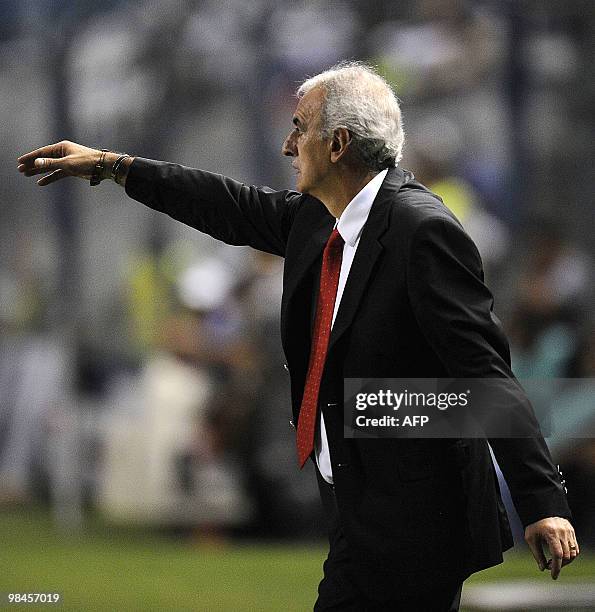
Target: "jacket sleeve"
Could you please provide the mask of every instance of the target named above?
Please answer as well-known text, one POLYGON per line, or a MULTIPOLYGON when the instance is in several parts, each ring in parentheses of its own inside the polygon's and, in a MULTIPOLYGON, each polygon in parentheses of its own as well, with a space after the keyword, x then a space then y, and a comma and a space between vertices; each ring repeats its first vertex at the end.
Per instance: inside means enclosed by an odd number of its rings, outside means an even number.
POLYGON ((408 247, 407 278, 409 298, 417 321, 426 339, 452 378, 507 378, 517 388, 518 400, 514 403, 513 416, 520 430, 536 432, 532 437, 490 437, 489 442, 510 489, 518 513, 524 526, 546 517, 555 516, 570 518, 571 515, 559 474, 553 462, 530 403, 511 371, 508 343, 498 320, 493 312, 493 297, 484 283, 481 259, 474 243, 456 221, 445 215, 426 219, 419 224, 408 247))
POLYGON ((278 191, 246 185, 221 175, 176 164, 145 159, 137 157, 130 166, 125 188, 129 196, 148 206, 230 245, 246 245, 277 255, 284 256, 289 232, 295 214, 303 199, 301 194, 290 191, 278 191))

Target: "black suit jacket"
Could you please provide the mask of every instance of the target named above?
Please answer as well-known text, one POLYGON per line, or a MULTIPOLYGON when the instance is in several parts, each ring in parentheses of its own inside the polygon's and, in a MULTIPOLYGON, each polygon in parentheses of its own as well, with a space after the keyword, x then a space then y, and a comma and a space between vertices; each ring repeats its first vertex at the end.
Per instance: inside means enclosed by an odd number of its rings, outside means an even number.
MULTIPOLYGON (((342 400, 344 377, 380 378, 489 377, 512 378, 508 344, 493 310, 493 297, 483 282, 481 259, 474 244, 440 199, 414 180, 413 175, 397 167, 390 169, 373 204, 356 253, 332 331, 320 394, 320 406, 325 417, 340 521, 354 559, 354 578, 370 596, 394 588, 396 573, 413 577, 430 574, 437 580, 463 579, 473 572, 501 562, 503 552, 513 543, 486 439, 344 439, 342 400)), ((137 158, 131 167, 125 188, 130 197, 231 245, 246 245, 285 257, 284 286, 281 315, 282 342, 290 371, 293 415, 297 424, 310 351, 312 299, 321 262, 322 251, 335 220, 319 200, 299 193, 256 188, 213 173, 137 158)), ((526 439, 495 439, 489 440, 511 490, 513 499, 524 526, 547 516, 571 517, 564 490, 542 436, 526 439)), ((534 424, 535 418, 529 405, 520 405, 518 420, 534 424)))

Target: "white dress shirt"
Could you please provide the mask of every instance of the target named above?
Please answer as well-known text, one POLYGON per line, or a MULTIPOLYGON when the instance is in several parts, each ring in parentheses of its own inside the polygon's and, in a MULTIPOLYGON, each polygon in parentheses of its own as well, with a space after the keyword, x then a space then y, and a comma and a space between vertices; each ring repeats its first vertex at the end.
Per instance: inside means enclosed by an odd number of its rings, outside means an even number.
MULTIPOLYGON (((335 321, 345 286, 364 226, 367 220, 373 203, 387 174, 388 168, 378 174, 361 189, 343 211, 335 225, 344 241, 342 260, 337 293, 335 301, 331 329, 335 321)), ((319 410, 319 425, 316 429, 315 444, 315 455, 317 464, 323 478, 329 483, 333 484, 333 477, 328 442, 323 415, 319 410)), ((342 411, 342 406, 336 408, 342 411)))

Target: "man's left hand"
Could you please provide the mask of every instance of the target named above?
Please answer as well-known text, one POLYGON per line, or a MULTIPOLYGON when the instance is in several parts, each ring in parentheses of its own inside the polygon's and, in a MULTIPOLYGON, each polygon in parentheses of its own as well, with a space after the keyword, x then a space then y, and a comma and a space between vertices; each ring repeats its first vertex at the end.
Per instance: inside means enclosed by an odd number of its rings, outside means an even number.
POLYGON ((558 517, 549 517, 530 524, 525 529, 525 539, 541 571, 550 567, 552 579, 557 579, 562 567, 572 562, 579 553, 579 547, 574 530, 570 522, 566 519, 558 517), (542 549, 543 544, 547 544, 552 557, 548 562, 542 549))

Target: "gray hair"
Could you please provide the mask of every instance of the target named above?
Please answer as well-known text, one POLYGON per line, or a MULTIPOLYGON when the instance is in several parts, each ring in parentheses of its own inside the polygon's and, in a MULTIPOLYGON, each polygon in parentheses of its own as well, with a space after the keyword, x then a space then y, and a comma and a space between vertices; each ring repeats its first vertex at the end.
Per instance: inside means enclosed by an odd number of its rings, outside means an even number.
POLYGON ((314 87, 322 87, 325 93, 321 118, 322 137, 331 138, 336 128, 343 127, 351 133, 353 145, 363 164, 373 170, 380 170, 395 165, 402 157, 404 134, 400 109, 398 99, 387 81, 377 73, 375 69, 361 62, 343 62, 303 82, 296 91, 299 99, 314 87))

